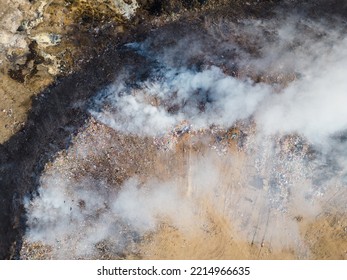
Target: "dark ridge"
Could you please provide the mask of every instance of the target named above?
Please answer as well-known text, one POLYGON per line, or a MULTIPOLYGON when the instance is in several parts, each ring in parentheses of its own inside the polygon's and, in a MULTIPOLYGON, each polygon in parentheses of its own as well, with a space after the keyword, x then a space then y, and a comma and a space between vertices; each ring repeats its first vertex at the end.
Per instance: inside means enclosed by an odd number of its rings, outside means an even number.
POLYGON ((152 15, 159 16, 162 12, 162 1, 158 0, 155 0, 154 2, 149 5, 148 10, 151 16, 152 15))
POLYGON ((347 19, 347 0, 311 0, 307 1, 293 0, 287 0, 283 1, 279 0, 260 0, 259 3, 266 2, 278 2, 278 6, 280 7, 280 12, 285 15, 290 11, 302 16, 313 19, 318 20, 323 20, 325 22, 338 18, 345 20, 347 19))
POLYGON ((26 78, 29 78, 33 76, 37 73, 37 65, 41 64, 44 62, 44 58, 38 54, 37 49, 37 43, 36 41, 32 41, 29 45, 29 52, 26 57, 26 62, 22 65, 17 64, 15 69, 10 69, 9 68, 8 73, 10 77, 18 82, 23 83, 25 82, 26 78), (33 66, 29 68, 29 64, 32 60, 33 62, 33 66))
MULTIPOLYGON (((148 12, 150 15, 155 16, 159 16, 163 14, 165 14, 178 13, 184 9, 190 10, 195 8, 197 9, 213 1, 205 0, 141 0, 137 1, 140 3, 142 9, 148 12)), ((217 1, 215 2, 220 2, 221 1, 217 1)))

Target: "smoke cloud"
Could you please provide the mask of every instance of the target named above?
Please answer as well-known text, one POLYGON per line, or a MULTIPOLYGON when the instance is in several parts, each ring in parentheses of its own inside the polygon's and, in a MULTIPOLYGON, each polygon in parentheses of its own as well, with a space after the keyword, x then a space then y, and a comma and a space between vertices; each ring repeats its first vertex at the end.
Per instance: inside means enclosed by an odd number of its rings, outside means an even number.
MULTIPOLYGON (((261 131, 270 134, 280 133, 285 134, 297 133, 307 138, 313 144, 326 143, 330 137, 347 129, 345 105, 346 101, 346 84, 344 80, 344 68, 346 64, 346 51, 347 39, 337 29, 331 30, 319 23, 308 21, 297 23, 297 19, 289 18, 274 30, 273 22, 246 22, 237 29, 234 23, 230 26, 236 29, 234 36, 242 32, 252 39, 252 43, 260 48, 261 58, 252 58, 241 53, 239 63, 258 71, 266 71, 270 74, 287 75, 292 74, 298 77, 282 90, 264 83, 256 83, 249 79, 238 79, 224 73, 220 67, 208 66, 200 71, 183 68, 164 69, 161 74, 157 74, 151 79, 132 88, 117 84, 106 89, 101 95, 103 100, 98 100, 99 104, 107 104, 106 108, 101 108, 97 111, 92 111, 92 115, 106 124, 120 131, 129 133, 155 135, 176 125, 183 120, 187 120, 197 128, 206 128, 213 124, 229 127, 239 120, 245 120, 253 116, 261 131), (273 43, 267 42, 255 35, 265 29, 271 33, 273 43), (114 114, 107 109, 114 109, 114 114)), ((142 44, 133 44, 142 54, 154 55, 151 51, 144 48, 150 44, 146 42, 142 44)), ((159 57, 159 61, 167 61, 166 57, 159 57)), ((221 29, 226 23, 219 23, 221 29)), ((176 47, 181 51, 181 43, 176 47)), ((165 56, 173 52, 171 48, 165 56)))
POLYGON ((255 111, 260 102, 271 92, 271 88, 264 84, 255 84, 248 80, 240 81, 235 78, 225 75, 218 67, 212 67, 201 72, 196 73, 187 69, 175 70, 170 70, 158 81, 149 81, 143 84, 140 89, 127 89, 123 86, 112 87, 106 90, 106 97, 104 101, 107 105, 107 109, 101 109, 100 112, 92 111, 92 115, 105 124, 123 132, 155 136, 172 128, 183 120, 188 120, 196 129, 205 128, 213 124, 228 127, 234 124, 237 120, 249 118, 255 111), (108 108, 112 108, 113 113, 107 110, 108 108))

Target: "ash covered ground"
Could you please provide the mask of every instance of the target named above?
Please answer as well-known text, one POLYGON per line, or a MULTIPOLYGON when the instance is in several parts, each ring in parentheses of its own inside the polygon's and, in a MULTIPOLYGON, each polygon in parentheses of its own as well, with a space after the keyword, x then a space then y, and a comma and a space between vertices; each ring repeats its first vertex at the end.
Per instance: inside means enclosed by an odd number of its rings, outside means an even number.
POLYGON ((109 28, 106 37, 100 36, 100 49, 87 62, 64 77, 59 78, 33 100, 26 122, 20 130, 1 146, 2 198, 4 205, 1 251, 4 258, 36 259, 331 259, 347 259, 346 177, 347 86, 345 78, 347 60, 346 43, 345 2, 327 1, 304 2, 248 1, 192 1, 143 1, 122 20, 127 21, 120 37, 120 27, 116 26, 116 38, 112 38, 109 28))

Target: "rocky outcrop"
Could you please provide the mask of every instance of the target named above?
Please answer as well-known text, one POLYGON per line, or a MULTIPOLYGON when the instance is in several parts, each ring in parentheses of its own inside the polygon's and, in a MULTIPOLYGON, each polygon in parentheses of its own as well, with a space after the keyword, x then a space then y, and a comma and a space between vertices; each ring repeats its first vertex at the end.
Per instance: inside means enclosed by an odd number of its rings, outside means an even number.
POLYGON ((124 26, 134 15, 138 7, 137 1, 115 1, 100 0, 96 1, 72 0, 44 0, 40 1, 16 0, 5 0, 0 3, 0 66, 0 112, 1 116, 0 133, 0 144, 5 141, 22 127, 29 109, 32 97, 49 85, 59 76, 64 76, 79 68, 82 64, 96 53, 100 52, 108 42, 105 38, 115 38, 124 31, 124 26))

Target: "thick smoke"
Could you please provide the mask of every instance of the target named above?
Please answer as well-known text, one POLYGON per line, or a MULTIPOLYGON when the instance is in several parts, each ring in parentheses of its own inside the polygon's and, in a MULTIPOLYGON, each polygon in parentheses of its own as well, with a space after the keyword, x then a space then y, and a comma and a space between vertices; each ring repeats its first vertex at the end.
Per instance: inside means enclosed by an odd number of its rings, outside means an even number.
MULTIPOLYGON (((296 23, 296 18, 289 18, 275 30, 272 23, 246 22, 237 30, 234 24, 230 26, 252 39, 251 43, 259 47, 261 56, 253 58, 242 53, 238 62, 257 71, 267 71, 279 75, 292 75, 297 78, 282 90, 264 83, 256 83, 249 79, 240 79, 227 75, 217 66, 208 66, 200 71, 183 68, 171 68, 162 70, 162 74, 157 74, 151 79, 132 88, 127 87, 118 81, 116 85, 110 87, 101 94, 102 99, 97 102, 106 105, 104 109, 98 105, 98 111, 92 110, 92 114, 101 121, 117 130, 128 133, 157 135, 184 120, 188 120, 196 128, 207 128, 213 124, 229 127, 239 120, 245 120, 254 115, 260 131, 269 134, 281 133, 286 134, 297 133, 305 137, 313 144, 322 144, 327 142, 328 138, 347 129, 345 104, 347 100, 346 92, 347 86, 344 80, 344 69, 347 62, 346 53, 347 39, 337 30, 331 30, 321 24, 308 21, 296 23), (274 42, 270 43, 255 35, 263 30, 272 31, 272 35, 268 35, 274 42)), ((151 50, 143 49, 148 45, 146 41, 143 45, 135 44, 142 54, 154 55, 151 50)), ((226 23, 220 23, 221 29, 226 23)), ((167 61, 165 56, 163 62, 167 61)))
POLYGON ((214 124, 226 127, 232 126, 237 120, 249 118, 255 111, 259 104, 271 91, 270 86, 263 84, 255 84, 248 80, 241 81, 226 75, 218 67, 212 67, 201 72, 195 72, 185 69, 167 71, 159 80, 149 81, 141 85, 141 89, 127 89, 123 86, 112 87, 106 90, 106 96, 107 109, 101 109, 101 112, 92 111, 92 115, 102 122, 111 127, 122 132, 154 136, 167 131, 184 120, 188 120, 196 129, 209 127, 214 124), (107 108, 111 108, 114 113, 110 112, 107 108))
MULTIPOLYGON (((241 134, 232 135, 238 139, 238 152, 219 155, 206 147, 194 156, 190 147, 184 175, 177 175, 176 179, 159 180, 150 177, 142 184, 135 178, 130 178, 116 191, 105 183, 87 178, 77 181, 64 178, 63 174, 47 173, 43 175, 38 197, 27 203, 29 228, 27 236, 30 241, 39 241, 61 249, 57 257, 85 256, 91 257, 99 243, 106 241, 114 246, 113 252, 121 252, 140 241, 148 234, 158 231, 161 224, 166 223, 187 234, 194 231, 210 231, 212 215, 228 220, 227 232, 232 231, 235 238, 257 244, 267 244, 271 247, 293 249, 302 257, 311 257, 297 221, 309 221, 328 209, 345 213, 346 207, 344 202, 346 178, 346 159, 344 134, 347 129, 347 84, 345 79, 347 60, 347 39, 339 29, 331 29, 330 24, 290 19, 275 21, 246 21, 236 25, 225 20, 209 25, 217 45, 204 46, 205 41, 196 41, 198 51, 205 48, 207 61, 211 61, 214 52, 224 52, 229 44, 237 54, 232 62, 221 57, 200 67, 187 67, 188 57, 182 57, 182 66, 170 59, 183 49, 181 44, 156 53, 150 38, 145 42, 129 45, 141 53, 157 60, 160 65, 146 81, 132 81, 126 74, 97 95, 90 110, 92 116, 102 123, 121 133, 134 135, 157 137, 167 134, 183 121, 189 123, 193 136, 201 129, 217 128, 226 130, 235 125, 240 125, 246 135, 242 142, 241 134), (257 49, 252 53, 236 40, 241 34, 257 49), (238 63, 238 76, 230 67, 238 63), (256 81, 255 76, 262 76, 268 73, 264 80, 256 81), (71 254, 70 245, 77 250, 71 254)), ((216 137, 217 144, 222 140, 216 137)))
POLYGON ((257 111, 256 117, 256 121, 265 132, 270 133, 297 133, 307 138, 311 143, 319 145, 327 144, 329 137, 343 132, 347 129, 345 104, 347 104, 347 85, 344 77, 345 67, 347 63, 347 55, 346 50, 347 42, 347 38, 341 38, 330 43, 329 48, 321 42, 315 43, 306 48, 312 53, 303 57, 293 58, 293 60, 306 65, 304 67, 300 64, 300 77, 277 95, 267 99, 257 111))

